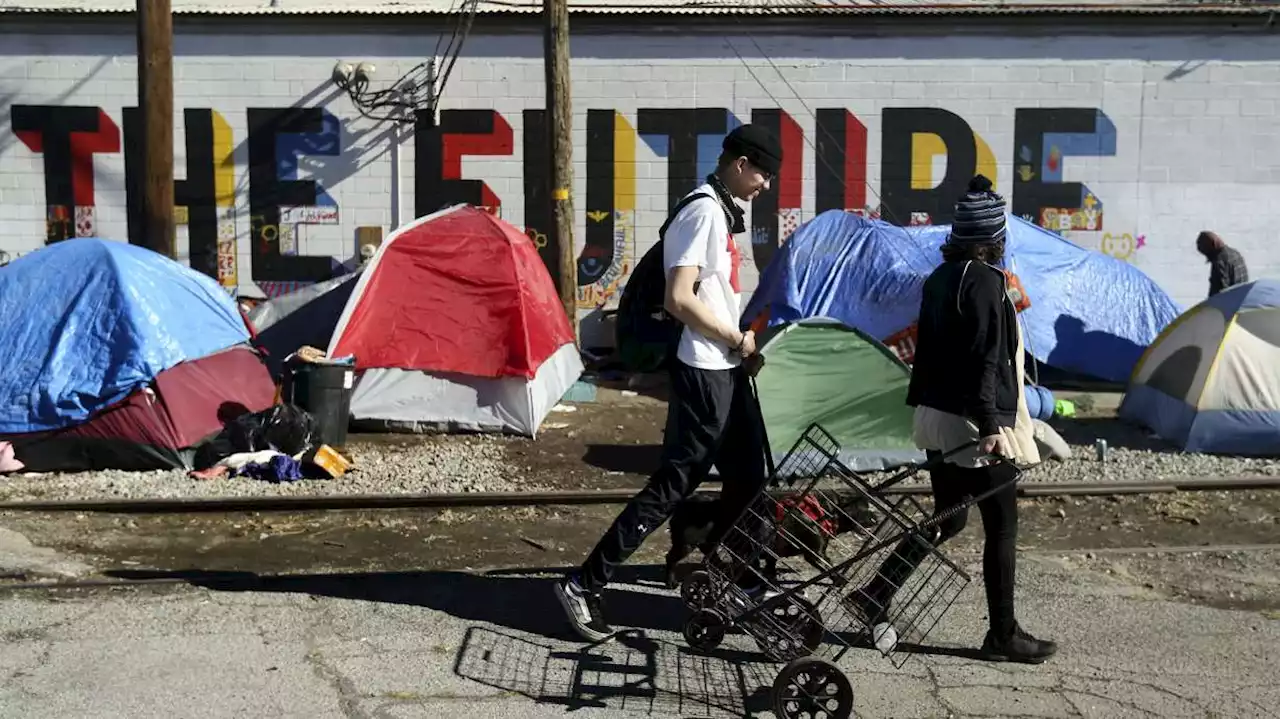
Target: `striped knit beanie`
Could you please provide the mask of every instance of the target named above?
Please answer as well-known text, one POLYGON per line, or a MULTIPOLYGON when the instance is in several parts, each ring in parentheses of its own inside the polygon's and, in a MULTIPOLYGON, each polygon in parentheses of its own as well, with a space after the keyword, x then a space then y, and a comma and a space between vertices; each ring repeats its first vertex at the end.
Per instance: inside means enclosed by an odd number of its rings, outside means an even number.
POLYGON ((970 181, 967 192, 955 205, 950 237, 948 242, 955 244, 994 243, 1004 241, 1006 233, 1006 204, 1004 198, 994 192, 991 181, 983 175, 978 175, 970 181))

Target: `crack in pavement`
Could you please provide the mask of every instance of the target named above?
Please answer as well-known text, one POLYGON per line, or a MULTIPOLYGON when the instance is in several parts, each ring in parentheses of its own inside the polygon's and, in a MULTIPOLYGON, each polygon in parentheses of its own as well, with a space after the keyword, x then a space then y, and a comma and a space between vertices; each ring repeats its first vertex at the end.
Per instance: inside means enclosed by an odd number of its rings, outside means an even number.
POLYGON ((1140 713, 1145 716, 1160 717, 1160 713, 1151 711, 1136 705, 1130 705, 1114 698, 1085 690, 1068 689, 1063 692, 1062 696, 1075 710, 1078 716, 1085 716, 1084 710, 1072 695, 1098 700, 1140 713))
POLYGON ((1210 711, 1208 707, 1195 700, 1179 694, 1167 688, 1148 682, 1140 681, 1130 678, 1100 677, 1085 677, 1069 673, 1064 675, 1064 679, 1072 679, 1085 683, 1081 686, 1071 686, 1068 690, 1107 700, 1132 710, 1149 713, 1147 709, 1137 704, 1134 689, 1146 689, 1155 693, 1184 703, 1206 714, 1210 711), (1128 700, 1102 693, 1089 688, 1088 684, 1101 685, 1108 687, 1127 687, 1128 691, 1121 689, 1125 696, 1134 697, 1128 700))
POLYGON ((353 682, 334 666, 327 662, 322 652, 310 637, 304 642, 307 650, 303 661, 311 667, 314 675, 328 684, 336 691, 338 699, 338 709, 346 719, 375 719, 372 715, 365 713, 359 706, 361 698, 353 682))

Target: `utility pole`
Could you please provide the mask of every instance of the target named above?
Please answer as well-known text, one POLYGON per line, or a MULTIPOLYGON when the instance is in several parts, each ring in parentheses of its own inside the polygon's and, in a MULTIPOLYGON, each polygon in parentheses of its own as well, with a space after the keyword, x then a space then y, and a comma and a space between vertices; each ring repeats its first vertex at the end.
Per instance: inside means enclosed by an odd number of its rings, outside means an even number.
POLYGON ((150 249, 175 259, 174 182, 174 165, 172 17, 170 0, 136 0, 137 21, 138 83, 139 113, 142 119, 142 151, 144 175, 142 181, 144 240, 150 249))
POLYGON ((573 180, 572 157, 572 125, 569 56, 569 17, 567 0, 544 0, 547 126, 551 160, 551 197, 553 205, 553 220, 550 239, 559 250, 559 268, 560 296, 571 325, 576 343, 578 335, 577 310, 577 274, 575 245, 573 237, 574 219, 572 196, 573 180))

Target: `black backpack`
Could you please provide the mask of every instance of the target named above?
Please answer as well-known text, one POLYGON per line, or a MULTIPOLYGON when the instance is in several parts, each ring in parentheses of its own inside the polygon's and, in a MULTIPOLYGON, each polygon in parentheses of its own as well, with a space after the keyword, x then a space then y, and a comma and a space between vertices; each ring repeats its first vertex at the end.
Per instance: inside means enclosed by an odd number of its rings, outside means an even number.
POLYGON ((664 367, 668 358, 675 355, 683 327, 681 322, 664 309, 666 275, 664 269, 664 235, 670 224, 683 208, 693 201, 704 198, 716 199, 711 194, 699 193, 687 196, 675 206, 659 230, 659 239, 645 254, 630 275, 620 296, 616 324, 616 345, 621 362, 632 372, 652 372, 664 367))

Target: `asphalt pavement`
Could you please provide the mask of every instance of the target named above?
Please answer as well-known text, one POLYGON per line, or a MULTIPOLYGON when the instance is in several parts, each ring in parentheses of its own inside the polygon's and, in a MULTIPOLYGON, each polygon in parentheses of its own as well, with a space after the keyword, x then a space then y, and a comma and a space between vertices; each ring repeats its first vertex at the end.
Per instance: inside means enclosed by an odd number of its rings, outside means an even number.
MULTIPOLYGON (((769 689, 780 666, 764 661, 744 636, 731 636, 709 656, 691 652, 679 633, 686 613, 676 596, 631 576, 609 596, 610 618, 636 631, 591 648, 569 638, 549 577, 512 573, 436 572, 309 576, 279 580, 232 573, 193 575, 191 584, 174 588, 0 593, 0 716, 9 719, 333 718, 692 717, 772 716, 769 689)), ((1041 666, 990 664, 973 658, 985 617, 980 580, 971 584, 922 649, 900 669, 872 650, 853 650, 840 662, 854 688, 858 717, 935 717, 1274 717, 1280 702, 1276 665, 1280 657, 1280 622, 1265 612, 1217 609, 1168 600, 1127 577, 1099 572, 1057 557, 1023 557, 1020 568, 1019 614, 1028 631, 1061 641, 1061 654, 1041 666)))

